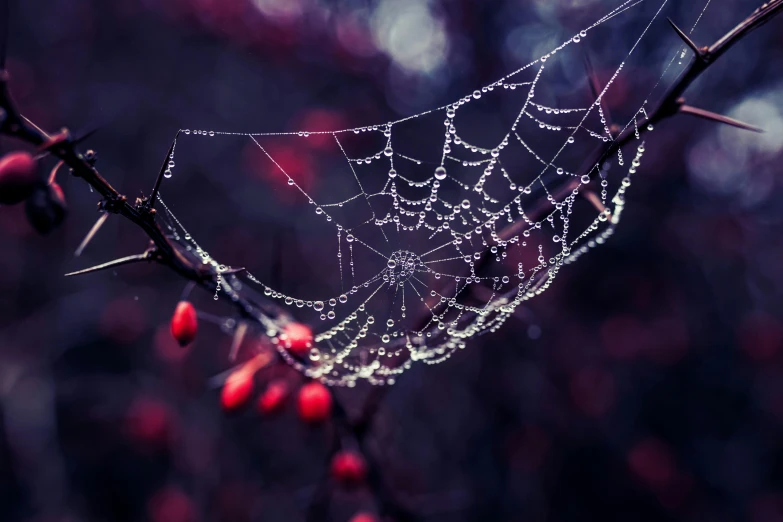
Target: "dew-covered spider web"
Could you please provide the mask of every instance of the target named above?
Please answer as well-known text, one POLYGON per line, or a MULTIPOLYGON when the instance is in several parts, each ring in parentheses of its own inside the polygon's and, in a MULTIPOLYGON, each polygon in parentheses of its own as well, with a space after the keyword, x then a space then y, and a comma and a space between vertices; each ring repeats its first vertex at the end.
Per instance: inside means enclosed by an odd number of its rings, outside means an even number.
MULTIPOLYGON (((206 149, 226 150, 228 156, 250 147, 270 174, 283 181, 279 194, 289 191, 304 201, 299 210, 315 240, 308 273, 293 285, 280 287, 250 268, 230 274, 231 259, 216 261, 163 203, 160 221, 188 254, 200 256, 206 264, 226 273, 218 292, 258 294, 259 316, 266 336, 290 365, 329 384, 353 386, 360 378, 375 384, 390 384, 414 363, 437 364, 465 347, 477 336, 497 330, 527 301, 548 289, 562 269, 613 234, 622 214, 627 191, 645 153, 644 134, 652 128, 639 128, 653 105, 665 91, 667 79, 681 72, 687 49, 683 46, 649 78, 635 78, 633 60, 655 23, 661 23, 665 0, 628 0, 536 60, 446 106, 395 121, 344 130, 261 133, 181 130, 165 176, 174 178, 163 187, 173 190, 184 159, 206 149), (623 60, 604 66, 605 79, 591 95, 583 60, 591 41, 599 45, 614 31, 636 31, 623 60), (279 151, 310 149, 315 142, 320 153, 316 185, 293 174, 279 151), (288 349, 285 327, 289 319, 309 324, 315 334, 310 352, 301 356, 288 349), (632 103, 610 117, 606 102, 618 91, 632 103), (600 157, 622 133, 634 133, 629 145, 600 157), (644 7, 649 15, 633 24, 627 18, 644 7)), ((228 171, 214 174, 231 179, 239 173, 228 171)))

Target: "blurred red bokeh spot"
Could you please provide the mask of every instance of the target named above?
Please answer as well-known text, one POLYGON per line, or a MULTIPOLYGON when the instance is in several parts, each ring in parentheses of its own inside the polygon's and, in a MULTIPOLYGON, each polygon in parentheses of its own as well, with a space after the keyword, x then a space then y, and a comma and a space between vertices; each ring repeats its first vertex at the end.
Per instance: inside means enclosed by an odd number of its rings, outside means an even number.
POLYGON ((361 512, 356 514, 351 518, 349 522, 379 522, 379 519, 374 515, 370 513, 365 512, 361 512))
POLYGON ((756 311, 746 315, 739 326, 737 335, 739 344, 743 351, 752 359, 756 361, 764 361, 773 358, 780 350, 783 340, 783 325, 774 316, 762 311, 756 311))
POLYGON ((283 406, 288 395, 288 385, 286 381, 282 379, 276 379, 269 383, 266 389, 259 398, 258 405, 259 411, 264 414, 269 414, 280 410, 283 406))
POLYGON ((277 188, 275 192, 275 197, 287 203, 303 202, 307 201, 306 197, 298 190, 296 186, 309 193, 314 185, 314 168, 309 154, 303 143, 297 143, 293 137, 287 141, 258 140, 264 150, 251 140, 244 150, 244 162, 253 174, 267 184, 277 188), (289 185, 289 179, 293 180, 296 185, 289 185))
POLYGON ((303 386, 299 391, 297 405, 299 414, 302 419, 307 422, 321 422, 328 418, 331 413, 332 403, 332 398, 328 389, 322 384, 318 382, 312 382, 303 386))
POLYGON ((227 379, 221 393, 221 404, 224 410, 231 411, 237 410, 247 404, 253 392, 253 379, 254 373, 241 368, 230 375, 227 379))
MULTIPOLYGON (((294 119, 295 131, 303 131, 312 133, 334 131, 346 128, 347 124, 346 118, 338 112, 325 109, 312 109, 302 113, 294 119)), ((302 138, 301 144, 318 149, 339 151, 334 138, 331 134, 311 134, 306 138, 302 138)))
POLYGON ((333 457, 331 463, 331 472, 334 479, 343 484, 348 485, 355 485, 361 483, 366 478, 367 468, 366 463, 363 457, 357 452, 348 450, 344 450, 336 453, 333 457))
POLYGON ((150 522, 196 522, 197 520, 192 502, 188 496, 178 488, 174 486, 170 486, 162 489, 155 493, 149 501, 147 508, 150 522))
POLYGON ((627 456, 627 462, 631 471, 644 482, 650 486, 655 487, 660 487, 666 485, 672 478, 674 474, 674 460, 668 448, 659 440, 653 438, 649 438, 640 441, 631 448, 627 456))
POLYGON ((126 430, 129 436, 136 442, 146 447, 166 447, 170 439, 172 424, 171 414, 167 406, 159 400, 147 397, 137 397, 130 405, 126 414, 126 430))
POLYGON ((285 326, 281 339, 288 350, 297 355, 304 356, 308 353, 312 345, 313 337, 311 329, 307 326, 300 323, 293 322, 285 326))

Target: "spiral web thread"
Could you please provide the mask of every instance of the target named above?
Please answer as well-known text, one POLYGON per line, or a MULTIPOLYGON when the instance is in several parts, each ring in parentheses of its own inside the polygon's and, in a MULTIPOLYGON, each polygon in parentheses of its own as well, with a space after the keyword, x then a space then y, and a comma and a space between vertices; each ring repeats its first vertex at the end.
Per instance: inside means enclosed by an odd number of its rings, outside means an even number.
MULTIPOLYGON (((602 104, 603 97, 620 76, 628 60, 667 4, 664 0, 594 102, 586 107, 556 107, 538 100, 536 89, 544 89, 547 69, 568 49, 588 39, 593 29, 649 0, 628 0, 541 58, 451 104, 406 118, 378 125, 327 132, 251 133, 181 130, 179 140, 208 137, 249 139, 293 190, 306 197, 319 220, 335 233, 340 292, 318 297, 286 294, 247 272, 226 276, 219 291, 240 292, 255 285, 265 296, 296 315, 298 309, 315 313, 314 340, 308 357, 297 357, 288 350, 284 322, 259 316, 268 337, 284 359, 295 368, 330 385, 354 386, 360 378, 375 384, 394 384, 396 377, 417 361, 437 365, 465 346, 472 337, 497 330, 524 302, 548 289, 562 268, 614 234, 625 204, 625 194, 646 150, 638 129, 629 167, 619 150, 616 169, 609 178, 607 165, 595 165, 587 174, 577 175, 568 154, 580 144, 607 144, 613 139, 602 104), (318 202, 284 169, 263 142, 268 136, 302 141, 316 135, 333 139, 357 192, 338 201, 318 202), (500 140, 488 147, 475 144, 461 133, 460 113, 483 98, 515 91, 522 94, 514 119, 500 140), (438 161, 418 158, 394 147, 406 125, 426 120, 435 123, 434 132, 443 133, 438 161), (352 134, 371 134, 380 138, 381 146, 366 155, 355 155, 343 145, 352 134), (571 231, 578 203, 590 198, 589 215, 577 232, 571 231), (523 182, 524 173, 512 167, 521 154, 537 166, 523 182), (366 277, 356 274, 365 255, 370 268, 366 277), (573 187, 557 199, 552 194, 570 181, 573 187), (348 210, 363 217, 352 222, 341 214, 348 210), (418 242, 405 240, 414 234, 425 239, 418 242), (554 149, 540 153, 541 142, 554 149), (522 134, 536 131, 532 140, 522 134)), ((163 224, 183 248, 222 271, 227 270, 200 247, 161 199, 163 224)), ((676 60, 681 64, 687 50, 683 47, 673 56, 647 98, 655 92, 676 60)), ((624 129, 637 125, 649 102, 646 98, 624 129)), ((171 177, 175 165, 173 148, 166 177, 171 177)))

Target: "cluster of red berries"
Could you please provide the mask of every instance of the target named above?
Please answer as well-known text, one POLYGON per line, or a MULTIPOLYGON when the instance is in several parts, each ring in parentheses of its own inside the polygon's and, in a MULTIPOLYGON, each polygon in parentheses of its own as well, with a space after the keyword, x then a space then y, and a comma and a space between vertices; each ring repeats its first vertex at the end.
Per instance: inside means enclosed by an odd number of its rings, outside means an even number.
MULTIPOLYGON (((232 372, 225 381, 221 394, 221 405, 224 410, 232 412, 240 410, 250 402, 253 395, 255 374, 259 367, 252 360, 232 372)), ((296 405, 299 418, 311 425, 328 420, 332 411, 332 395, 324 385, 318 382, 311 382, 301 386, 298 392, 296 405)), ((364 482, 367 474, 367 465, 360 453, 352 450, 341 450, 333 456, 330 466, 330 471, 334 480, 346 486, 355 486, 364 482)), ((183 348, 194 341, 198 326, 197 312, 189 301, 180 301, 177 306, 170 323, 171 334, 183 348)), ((313 336, 311 330, 305 325, 297 323, 288 323, 280 337, 286 348, 296 356, 305 356, 312 347, 313 336)), ((257 410, 263 414, 270 414, 282 408, 289 394, 289 383, 282 379, 275 379, 268 383, 266 388, 257 399, 257 410)), ((355 522, 375 522, 374 516, 364 513, 359 513, 351 520, 355 522)))
POLYGON ((67 213, 67 206, 63 191, 57 182, 53 178, 46 183, 40 176, 36 159, 30 153, 18 151, 7 154, 0 159, 0 205, 15 205, 26 201, 25 208, 28 219, 33 227, 41 234, 47 234, 59 226, 63 221, 67 213))
MULTIPOLYGON (((332 397, 328 389, 320 383, 312 382, 300 387, 297 399, 297 408, 300 418, 309 423, 316 423, 324 421, 331 415, 332 405, 332 397)), ((252 364, 247 364, 234 371, 227 379, 221 392, 221 405, 227 411, 237 411, 249 403, 253 394, 256 367, 252 364)), ((170 323, 171 334, 183 348, 194 341, 198 328, 197 312, 191 302, 179 301, 170 323)), ((266 414, 273 413, 282 407, 289 393, 289 387, 286 381, 280 379, 271 381, 258 399, 257 407, 260 412, 266 414)), ((300 357, 310 349, 313 338, 311 330, 307 326, 297 323, 289 323, 281 336, 288 350, 300 357)))

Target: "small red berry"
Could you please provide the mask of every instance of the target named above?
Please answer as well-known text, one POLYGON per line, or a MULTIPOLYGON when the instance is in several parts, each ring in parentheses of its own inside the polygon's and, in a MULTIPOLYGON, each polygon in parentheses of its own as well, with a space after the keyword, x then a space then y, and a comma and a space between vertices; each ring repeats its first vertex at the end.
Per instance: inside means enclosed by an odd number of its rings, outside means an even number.
POLYGON ((176 308, 170 324, 171 335, 177 340, 179 344, 183 347, 191 343, 195 338, 197 331, 198 323, 196 311, 193 305, 187 301, 180 301, 176 308))
POLYGON ((279 380, 272 381, 259 399, 258 404, 259 411, 264 414, 272 413, 279 410, 283 405, 288 395, 288 385, 283 379, 277 379, 279 380))
POLYGON ((378 520, 372 513, 361 512, 356 514, 351 518, 349 522, 378 522, 378 520))
POLYGON ((300 390, 298 396, 298 411, 301 418, 307 422, 320 422, 328 418, 331 412, 332 404, 332 398, 328 389, 322 384, 318 382, 312 382, 303 386, 300 390))
POLYGON ((363 482, 366 476, 367 469, 365 461, 361 455, 353 451, 343 450, 335 454, 331 462, 331 472, 334 479, 346 485, 354 485, 363 482))
POLYGON ((37 173, 37 167, 35 159, 28 152, 13 152, 4 156, 0 161, 0 204, 7 205, 13 205, 21 202, 29 197, 40 180, 37 173))
POLYGON ((238 409, 247 404, 251 396, 253 389, 253 373, 244 369, 240 369, 231 374, 227 379, 222 390, 221 399, 222 408, 228 411, 233 411, 238 409))
POLYGON ((311 329, 304 324, 292 322, 285 326, 281 339, 284 341, 284 346, 293 353, 300 356, 305 356, 309 351, 312 346, 313 337, 311 329))

